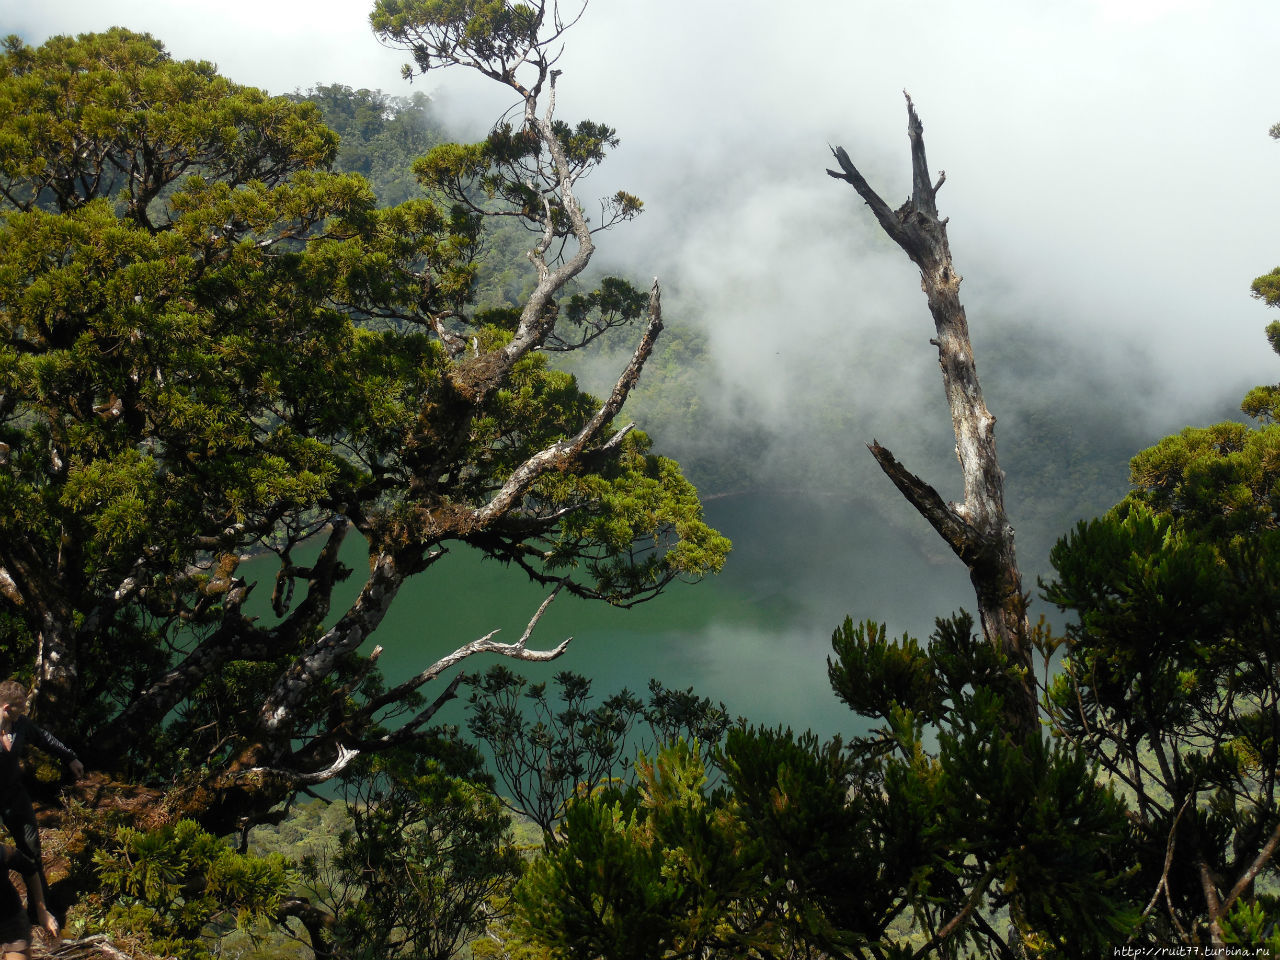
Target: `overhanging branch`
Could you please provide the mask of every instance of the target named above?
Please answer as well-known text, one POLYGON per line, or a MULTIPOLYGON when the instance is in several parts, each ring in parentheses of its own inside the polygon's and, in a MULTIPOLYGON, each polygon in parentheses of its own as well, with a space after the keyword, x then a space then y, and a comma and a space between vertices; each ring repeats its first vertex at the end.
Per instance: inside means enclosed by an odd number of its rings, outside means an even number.
POLYGON ((404 581, 405 574, 396 558, 387 552, 380 552, 372 559, 370 576, 356 600, 338 622, 300 654, 277 682, 275 687, 260 709, 260 717, 265 730, 277 736, 288 729, 294 709, 309 692, 314 683, 332 673, 339 659, 359 646, 381 622, 404 581))
POLYGON ((564 587, 568 578, 563 578, 543 601, 528 622, 520 638, 511 644, 500 643, 493 640, 499 631, 495 630, 460 647, 436 661, 418 674, 370 701, 356 715, 363 721, 371 720, 375 712, 399 700, 437 677, 446 670, 466 659, 480 653, 494 653, 508 658, 530 662, 546 662, 559 658, 567 649, 573 637, 567 638, 550 650, 530 650, 527 645, 534 631, 549 607, 564 587))

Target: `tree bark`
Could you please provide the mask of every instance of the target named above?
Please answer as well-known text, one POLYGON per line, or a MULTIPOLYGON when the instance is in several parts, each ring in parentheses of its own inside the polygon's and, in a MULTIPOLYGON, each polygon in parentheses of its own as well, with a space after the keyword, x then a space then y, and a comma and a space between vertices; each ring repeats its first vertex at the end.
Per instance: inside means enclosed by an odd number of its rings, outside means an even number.
POLYGON ((850 183, 871 209, 885 233, 903 249, 920 270, 922 287, 935 324, 937 347, 964 485, 964 502, 947 504, 932 487, 901 465, 889 451, 874 441, 869 448, 884 472, 967 566, 976 595, 979 617, 986 638, 1002 652, 1020 676, 1008 710, 1012 722, 1025 737, 1038 731, 1038 708, 1032 683, 1030 633, 1012 529, 1004 508, 1004 475, 999 466, 994 433, 995 419, 984 404, 970 340, 965 310, 958 297, 961 277, 954 268, 946 231, 947 220, 938 217, 935 195, 945 180, 945 171, 932 183, 925 154, 922 125, 908 95, 908 132, 912 154, 913 188, 911 197, 896 211, 891 209, 870 186, 841 147, 832 149, 840 171, 828 170, 829 176, 850 183))

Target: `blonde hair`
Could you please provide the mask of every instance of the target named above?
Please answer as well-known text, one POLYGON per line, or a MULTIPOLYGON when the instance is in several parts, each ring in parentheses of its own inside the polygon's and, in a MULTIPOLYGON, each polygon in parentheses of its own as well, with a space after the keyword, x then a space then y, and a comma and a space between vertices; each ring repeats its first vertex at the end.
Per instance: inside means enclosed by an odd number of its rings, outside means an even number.
POLYGON ((22 684, 15 680, 0 681, 0 704, 16 704, 26 707, 27 691, 22 684))

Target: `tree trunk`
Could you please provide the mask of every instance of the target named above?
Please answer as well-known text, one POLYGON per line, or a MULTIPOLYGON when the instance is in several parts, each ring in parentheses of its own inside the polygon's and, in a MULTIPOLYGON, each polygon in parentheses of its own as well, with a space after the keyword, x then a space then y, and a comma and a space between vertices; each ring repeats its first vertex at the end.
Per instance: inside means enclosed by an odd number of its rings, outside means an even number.
POLYGON ((873 441, 869 448, 884 472, 968 567, 976 595, 979 617, 986 638, 1002 652, 1019 674, 1019 682, 1007 709, 1015 728, 1028 737, 1038 731, 1038 713, 1031 672, 1030 630, 1015 551, 1014 534, 1004 509, 1004 476, 999 466, 994 435, 995 420, 983 401, 970 341, 966 316, 958 295, 961 277, 954 269, 946 233, 947 220, 938 218, 935 195, 945 180, 945 171, 932 183, 926 159, 921 124, 909 96, 907 101, 913 173, 913 195, 896 211, 890 209, 855 167, 842 147, 832 150, 841 171, 827 170, 829 176, 849 182, 872 210, 881 226, 920 269, 922 286, 936 327, 936 345, 956 440, 956 451, 964 480, 964 502, 946 504, 935 490, 900 464, 887 449, 873 441))

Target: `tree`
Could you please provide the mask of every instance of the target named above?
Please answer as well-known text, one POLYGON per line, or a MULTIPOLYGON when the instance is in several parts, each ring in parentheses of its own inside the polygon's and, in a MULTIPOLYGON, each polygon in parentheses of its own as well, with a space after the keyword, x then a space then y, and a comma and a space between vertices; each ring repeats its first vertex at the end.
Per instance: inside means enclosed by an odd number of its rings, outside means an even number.
POLYGON ((590 225, 574 193, 617 140, 609 128, 586 122, 572 129, 554 116, 554 46, 565 28, 554 5, 457 11, 449 4, 383 4, 372 17, 383 38, 413 49, 420 67, 470 65, 520 96, 523 119, 474 146, 440 146, 416 167, 426 195, 383 210, 361 177, 327 172, 338 144, 312 106, 229 83, 210 64, 173 61, 155 39, 119 29, 29 48, 11 37, 0 62, 0 324, 0 588, 4 653, 35 683, 34 709, 72 737, 98 769, 171 781, 170 809, 219 833, 248 823, 302 787, 334 777, 357 757, 430 739, 425 725, 459 680, 425 704, 418 690, 452 664, 485 651, 536 662, 560 655, 568 641, 542 652, 527 645, 546 603, 515 643, 478 638, 404 682, 386 686, 364 646, 406 582, 427 572, 453 544, 475 548, 551 588, 626 606, 651 598, 676 578, 695 579, 721 565, 729 544, 703 523, 696 494, 672 462, 651 454, 643 433, 613 424, 663 327, 657 285, 625 316, 588 309, 566 320, 560 302, 591 258, 599 229, 639 213, 639 202, 620 193, 607 223, 590 225), (534 290, 518 311, 478 316, 468 305, 479 240, 488 217, 515 218, 531 227, 534 290), (596 325, 643 324, 635 349, 606 399, 598 402, 545 363, 545 349, 584 346, 596 325), (250 555, 275 557, 275 576, 251 577, 242 563, 250 555), (368 560, 357 573, 339 551, 359 540, 368 560), (253 592, 271 595, 269 614, 248 605, 253 592), (357 590, 347 603, 336 588, 355 574, 357 590), (433 29, 447 32, 446 46, 427 45, 433 29))
POLYGON ((704 766, 696 745, 680 740, 661 749, 653 759, 639 759, 640 786, 623 789, 608 785, 590 796, 581 796, 567 807, 559 841, 531 864, 516 890, 517 928, 556 957, 644 960, 656 957, 758 957, 755 933, 735 921, 750 893, 755 847, 739 822, 717 800, 706 797, 704 766))
POLYGON ((589 708, 591 679, 565 670, 555 675, 558 708, 549 700, 545 683, 532 683, 497 664, 471 682, 467 729, 488 748, 493 768, 501 780, 503 801, 516 813, 532 821, 542 830, 546 843, 557 842, 555 827, 573 797, 608 783, 622 782, 634 774, 629 760, 636 748, 632 735, 638 720, 644 720, 652 736, 640 748, 650 750, 682 738, 699 742, 708 748, 718 745, 731 721, 724 707, 689 691, 668 690, 657 679, 649 682, 649 702, 643 703, 626 688, 589 708))
POLYGON ((408 97, 391 96, 380 90, 354 89, 340 84, 321 84, 293 98, 316 104, 326 125, 339 135, 340 141, 333 168, 339 172, 358 173, 368 180, 381 205, 389 206, 401 203, 418 195, 421 190, 412 169, 414 161, 448 139, 432 112, 430 97, 419 91, 408 97))
POLYGON ((1036 738, 1018 744, 1004 735, 1006 698, 1018 695, 1021 676, 963 615, 940 622, 927 647, 909 636, 891 642, 881 626, 846 622, 834 635, 829 673, 835 694, 874 727, 847 742, 741 725, 731 730, 716 757, 724 787, 708 791, 699 756, 682 742, 639 764, 638 790, 604 790, 571 801, 560 829, 560 840, 531 866, 516 891, 520 923, 556 957, 875 958, 1104 956, 1137 919, 1123 841, 1128 829, 1123 802, 1081 749, 1036 738))
MULTIPOLYGON (((1160 942, 1267 945, 1280 950, 1273 928, 1280 906, 1272 890, 1280 869, 1280 803, 1276 774, 1280 753, 1280 667, 1276 660, 1280 583, 1280 539, 1275 498, 1280 480, 1280 425, 1275 422, 1277 386, 1259 386, 1248 393, 1241 409, 1263 423, 1258 428, 1232 422, 1185 430, 1136 455, 1131 464, 1132 493, 1107 515, 1079 526, 1052 551, 1055 578, 1045 587, 1045 598, 1076 616, 1062 641, 1066 654, 1046 698, 1056 731, 1094 756, 1132 800, 1138 875, 1147 897, 1142 934, 1160 942)), ((1253 291, 1274 307, 1274 272, 1254 280, 1253 291)), ((1280 353, 1280 323, 1266 328, 1273 349, 1280 353)))
POLYGON ((945 181, 945 172, 932 182, 925 154, 922 125, 908 95, 908 130, 912 154, 912 195, 897 211, 890 209, 859 172, 842 147, 832 150, 841 170, 826 173, 851 185, 868 205, 886 234, 900 246, 918 267, 937 335, 931 342, 937 349, 956 439, 956 450, 964 483, 964 502, 946 504, 934 488, 904 468, 886 449, 874 441, 869 447, 878 464, 918 512, 928 521, 969 569, 984 636, 1024 673, 1020 695, 1008 701, 1012 726, 1022 738, 1037 737, 1037 703, 1031 680, 1030 630, 1015 548, 1014 533, 1004 508, 1004 475, 999 465, 994 434, 995 419, 985 405, 969 338, 967 318, 958 294, 962 278, 955 270, 946 233, 947 218, 939 219, 935 196, 945 181))
POLYGON ((354 764, 342 777, 343 797, 351 816, 351 826, 340 833, 336 851, 331 858, 305 857, 301 869, 314 894, 306 909, 310 943, 317 957, 362 958, 436 958, 446 960, 483 932, 499 915, 496 904, 519 876, 522 861, 513 844, 510 819, 494 795, 478 750, 443 741, 431 756, 397 751, 354 764))

